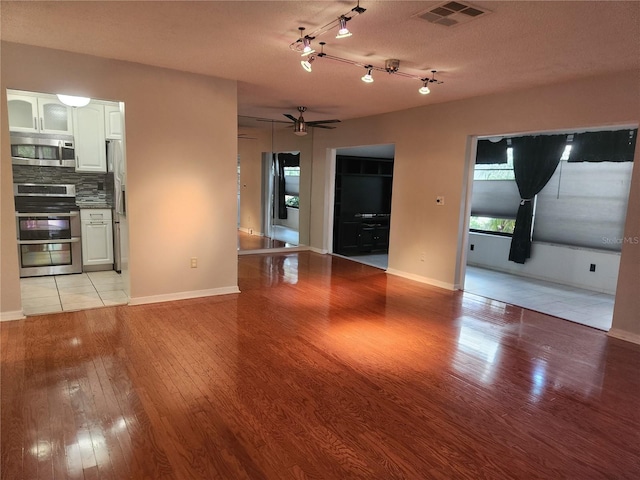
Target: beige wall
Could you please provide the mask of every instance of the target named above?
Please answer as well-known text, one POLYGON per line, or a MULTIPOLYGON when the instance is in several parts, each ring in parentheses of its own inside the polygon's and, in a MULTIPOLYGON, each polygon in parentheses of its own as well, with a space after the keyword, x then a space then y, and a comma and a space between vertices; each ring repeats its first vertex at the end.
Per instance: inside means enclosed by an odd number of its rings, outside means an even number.
MULTIPOLYGON (((330 168, 328 149, 361 145, 391 143, 396 145, 390 238, 389 267, 390 271, 449 288, 460 285, 459 264, 466 230, 461 219, 466 207, 464 200, 468 178, 468 162, 471 136, 482 135, 567 130, 610 125, 637 125, 640 119, 640 87, 638 72, 626 72, 528 90, 469 99, 343 122, 336 130, 317 132, 314 140, 313 203, 311 230, 311 245, 319 249, 328 249, 328 218, 332 213, 329 200, 330 168), (436 195, 445 195, 445 206, 435 206, 436 195), (425 262, 419 261, 424 251, 425 262)), ((620 281, 625 284, 618 296, 614 326, 640 334, 640 319, 631 316, 640 286, 638 275, 638 245, 627 245, 622 255, 621 265, 632 264, 621 269, 620 281)), ((638 235, 639 171, 635 168, 630 204, 627 235, 638 235)), ((452 81, 439 88, 456 88, 452 81)), ((435 88, 431 95, 437 95, 435 88)))
POLYGON ((625 229, 625 235, 626 243, 623 243, 618 281, 616 300, 614 310, 614 320, 610 335, 633 341, 640 344, 640 169, 637 165, 640 161, 640 140, 636 144, 634 170, 632 176, 632 184, 629 199, 625 229))
POLYGON ((265 129, 240 127, 238 131, 252 138, 238 139, 238 153, 240 161, 241 183, 240 216, 240 228, 246 231, 251 231, 254 235, 263 233, 261 224, 262 216, 262 153, 271 151, 271 133, 265 129))
POLYGON ((125 101, 127 145, 127 189, 130 253, 130 290, 133 302, 152 301, 184 296, 230 291, 237 288, 236 236, 236 209, 237 105, 236 82, 198 75, 17 44, 3 43, 1 53, 2 121, 2 175, 1 182, 2 242, 1 249, 2 313, 19 309, 18 271, 14 227, 9 219, 13 218, 12 180, 6 121, 6 87, 48 93, 70 93, 100 99, 125 101), (190 257, 198 257, 198 269, 190 269, 190 257))

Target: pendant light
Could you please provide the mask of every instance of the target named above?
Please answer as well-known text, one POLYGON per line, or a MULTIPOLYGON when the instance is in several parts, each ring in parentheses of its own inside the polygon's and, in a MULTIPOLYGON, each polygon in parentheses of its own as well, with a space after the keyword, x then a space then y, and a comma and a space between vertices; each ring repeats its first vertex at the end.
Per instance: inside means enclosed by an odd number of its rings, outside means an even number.
POLYGON ((89 104, 92 98, 86 97, 74 96, 59 94, 57 95, 58 100, 65 105, 72 107, 83 107, 89 104))
POLYGON ((361 78, 362 81, 366 83, 372 83, 374 80, 372 76, 372 72, 373 68, 372 65, 367 65, 363 68, 367 69, 367 73, 362 77, 361 78))

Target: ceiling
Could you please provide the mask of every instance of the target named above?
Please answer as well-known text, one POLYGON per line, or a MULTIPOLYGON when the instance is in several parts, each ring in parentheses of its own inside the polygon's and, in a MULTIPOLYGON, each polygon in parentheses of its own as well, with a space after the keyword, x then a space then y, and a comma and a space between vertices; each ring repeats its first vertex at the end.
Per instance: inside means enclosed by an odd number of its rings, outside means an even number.
POLYGON ((307 105, 306 121, 334 118, 349 119, 481 95, 571 80, 577 78, 640 68, 640 1, 575 1, 474 1, 469 4, 491 12, 452 28, 430 23, 414 16, 446 2, 360 0, 366 12, 347 23, 354 36, 336 41, 334 29, 318 39, 327 42, 325 52, 358 62, 382 66, 387 58, 400 59, 400 71, 426 77, 433 68, 444 84, 432 86, 430 95, 418 95, 419 81, 374 71, 374 84, 360 82, 364 69, 324 58, 316 59, 311 74, 300 68, 300 56, 288 47, 299 37, 298 26, 305 26, 308 33, 350 11, 357 1, 202 1, 198 2, 114 1, 16 1, 1 1, 1 40, 76 52, 238 80, 238 114, 283 120, 282 113, 297 114, 295 106, 307 105))

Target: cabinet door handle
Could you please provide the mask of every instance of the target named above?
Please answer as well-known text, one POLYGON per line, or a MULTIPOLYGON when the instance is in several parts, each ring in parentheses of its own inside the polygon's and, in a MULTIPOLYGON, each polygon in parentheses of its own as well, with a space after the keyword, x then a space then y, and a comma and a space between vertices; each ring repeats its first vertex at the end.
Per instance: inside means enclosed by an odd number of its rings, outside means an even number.
POLYGON ((38 126, 37 117, 33 117, 34 121, 34 129, 37 130, 38 130, 38 126))
POLYGON ((76 168, 79 168, 79 156, 76 156, 76 168))
POLYGON ((44 126, 43 117, 40 117, 40 120, 41 130, 44 130, 44 126))

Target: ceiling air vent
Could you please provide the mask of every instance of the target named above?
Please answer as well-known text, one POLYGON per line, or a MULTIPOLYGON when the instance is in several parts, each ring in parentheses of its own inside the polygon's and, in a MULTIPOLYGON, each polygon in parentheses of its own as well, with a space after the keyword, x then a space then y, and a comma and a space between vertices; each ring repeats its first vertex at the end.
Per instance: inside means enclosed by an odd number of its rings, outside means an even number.
POLYGON ((478 8, 467 3, 457 2, 453 1, 442 4, 427 11, 417 14, 416 16, 429 22, 444 26, 450 27, 466 23, 476 18, 480 17, 489 13, 489 11, 478 8))

